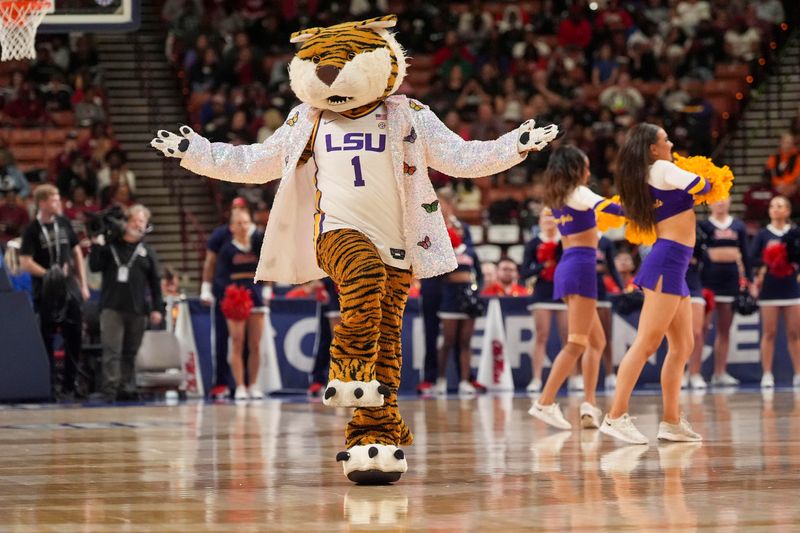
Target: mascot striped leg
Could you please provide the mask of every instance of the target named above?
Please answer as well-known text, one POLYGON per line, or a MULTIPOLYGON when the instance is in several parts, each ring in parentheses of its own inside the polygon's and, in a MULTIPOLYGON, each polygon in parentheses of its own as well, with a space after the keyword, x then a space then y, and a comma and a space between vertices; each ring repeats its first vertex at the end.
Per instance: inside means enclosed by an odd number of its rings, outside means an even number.
POLYGON ((346 429, 346 451, 337 454, 337 461, 343 461, 344 472, 350 480, 361 483, 384 483, 397 481, 407 469, 404 453, 397 446, 411 444, 413 437, 399 413, 397 402, 402 360, 401 343, 402 320, 412 273, 383 264, 376 249, 366 236, 356 230, 337 230, 320 235, 317 245, 318 262, 339 287, 342 323, 336 328, 331 348, 331 366, 328 387, 325 394, 326 404, 356 406, 354 414, 346 429), (373 391, 380 395, 380 404, 364 405, 364 401, 373 391), (331 402, 338 396, 339 402, 331 402))

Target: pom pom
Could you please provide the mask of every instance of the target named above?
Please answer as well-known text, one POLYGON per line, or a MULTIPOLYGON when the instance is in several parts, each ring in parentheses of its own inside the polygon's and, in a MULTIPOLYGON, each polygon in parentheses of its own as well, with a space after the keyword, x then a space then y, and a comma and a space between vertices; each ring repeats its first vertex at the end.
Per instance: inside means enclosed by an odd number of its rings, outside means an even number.
POLYGON ((453 226, 447 228, 448 233, 453 249, 457 248, 461 245, 463 241, 462 237, 459 233, 453 226))
POLYGON ((711 185, 711 189, 709 193, 704 195, 699 195, 695 197, 695 206, 703 203, 710 204, 728 198, 734 179, 734 175, 727 165, 720 168, 713 163, 710 158, 699 156, 684 157, 676 153, 673 155, 675 165, 682 169, 695 174, 707 180, 711 185))
POLYGON ((657 237, 654 226, 650 231, 642 231, 639 227, 632 223, 628 222, 625 232, 625 239, 632 244, 637 245, 651 245, 655 243, 657 237))
POLYGON ((788 259, 786 244, 779 242, 767 245, 762 252, 762 258, 763 262, 767 267, 770 274, 776 277, 787 277, 793 274, 794 270, 788 259))
POLYGON ((220 304, 221 311, 226 318, 231 320, 238 321, 246 320, 250 315, 253 305, 252 297, 248 289, 235 284, 231 284, 226 288, 224 296, 220 304))
POLYGON ((715 308, 715 295, 713 291, 704 287, 702 290, 702 296, 705 301, 706 306, 705 307, 705 313, 710 314, 715 308))
MULTIPOLYGON (((596 211, 597 229, 601 232, 605 232, 613 228, 620 228, 625 222, 625 218, 622 216, 616 215, 602 211, 596 211)), ((608 199, 613 203, 620 204, 620 198, 618 194, 608 199)))
POLYGON ((537 261, 545 265, 539 275, 540 278, 547 281, 552 281, 554 278, 556 259, 557 243, 553 242, 544 242, 539 245, 537 249, 537 261))

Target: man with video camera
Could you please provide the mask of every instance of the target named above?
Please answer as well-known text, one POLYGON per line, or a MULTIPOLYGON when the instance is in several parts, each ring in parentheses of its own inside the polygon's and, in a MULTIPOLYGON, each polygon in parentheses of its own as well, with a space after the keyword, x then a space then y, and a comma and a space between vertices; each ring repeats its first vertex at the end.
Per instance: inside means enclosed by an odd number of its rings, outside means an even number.
POLYGON ((142 241, 149 228, 150 211, 138 203, 127 210, 127 219, 116 219, 113 212, 102 213, 91 223, 92 247, 89 258, 89 265, 92 272, 102 272, 102 285, 100 303, 100 324, 102 353, 102 380, 97 397, 109 402, 117 400, 138 400, 135 381, 134 364, 148 321, 153 325, 160 324, 163 318, 160 310, 163 306, 160 284, 160 266, 154 250, 142 241))
POLYGON ((82 319, 82 303, 90 297, 82 255, 78 239, 69 221, 61 215, 62 210, 59 192, 53 185, 45 184, 37 187, 34 193, 34 199, 37 209, 36 219, 23 231, 20 258, 21 269, 31 274, 35 309, 39 317, 41 332, 50 363, 52 393, 58 399, 72 399, 75 391, 76 370, 81 351, 82 319), (53 341, 59 326, 64 344, 65 359, 63 379, 59 387, 55 369, 53 341))

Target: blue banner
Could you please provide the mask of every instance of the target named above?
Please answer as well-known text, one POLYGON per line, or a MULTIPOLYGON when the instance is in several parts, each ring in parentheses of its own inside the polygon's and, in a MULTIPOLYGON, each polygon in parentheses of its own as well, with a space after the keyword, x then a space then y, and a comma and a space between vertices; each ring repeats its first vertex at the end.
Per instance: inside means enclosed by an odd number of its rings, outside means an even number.
MULTIPOLYGON (((315 339, 318 326, 317 303, 310 300, 279 299, 271 301, 271 319, 275 337, 275 343, 283 387, 286 392, 303 392, 309 384, 309 375, 313 367, 315 339)), ((515 387, 522 391, 531 379, 531 354, 535 332, 527 300, 520 298, 500 298, 506 337, 505 353, 512 370, 515 387)), ((758 314, 747 316, 736 315, 731 332, 729 372, 744 383, 759 383, 761 375, 758 314)), ((401 392, 413 392, 421 379, 425 355, 424 330, 418 299, 410 299, 405 312, 402 339, 404 360, 403 364, 401 392)), ((206 391, 211 390, 213 369, 210 338, 211 326, 209 309, 194 299, 191 303, 192 321, 206 391)), ((627 315, 613 314, 612 354, 616 367, 635 337, 638 312, 627 315)), ((785 326, 781 323, 775 343, 776 348, 773 372, 778 386, 791 384, 793 373, 786 345, 785 326)), ((639 382, 639 386, 657 386, 667 346, 665 340, 656 354, 647 361, 639 382)), ((478 318, 472 342, 473 356, 472 367, 477 369, 484 329, 484 318, 478 318)), ((703 373, 707 378, 713 370, 712 350, 714 335, 713 327, 707 336, 703 357, 703 373)), ((551 363, 560 349, 560 340, 554 323, 548 342, 545 379, 551 363)), ((448 364, 448 375, 451 385, 455 386, 457 363, 454 355, 448 364)))

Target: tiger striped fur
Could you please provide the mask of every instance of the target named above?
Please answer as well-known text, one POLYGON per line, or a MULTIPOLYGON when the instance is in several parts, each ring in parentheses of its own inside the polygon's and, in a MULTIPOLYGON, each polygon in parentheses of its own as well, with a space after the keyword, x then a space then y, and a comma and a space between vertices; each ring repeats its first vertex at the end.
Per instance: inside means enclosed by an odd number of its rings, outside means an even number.
POLYGON ((399 387, 402 362, 401 338, 402 318, 411 281, 411 271, 393 268, 383 263, 375 246, 364 234, 355 230, 344 229, 323 233, 317 240, 317 260, 319 265, 339 287, 341 322, 335 329, 331 350, 330 380, 369 382, 374 379, 389 387, 391 393, 385 397, 383 407, 357 407, 345 432, 347 448, 357 445, 374 444, 408 445, 413 441, 413 436, 401 417, 397 405, 397 391, 399 387))

